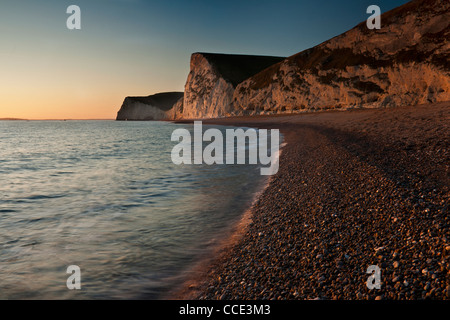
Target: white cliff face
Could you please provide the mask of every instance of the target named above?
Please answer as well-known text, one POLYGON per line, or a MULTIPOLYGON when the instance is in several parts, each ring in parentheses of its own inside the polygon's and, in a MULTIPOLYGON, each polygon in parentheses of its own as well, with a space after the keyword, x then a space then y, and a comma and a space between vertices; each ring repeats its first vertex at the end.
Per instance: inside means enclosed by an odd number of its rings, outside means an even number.
POLYGON ((120 119, 118 116, 118 120, 160 120, 166 119, 166 113, 158 108, 154 106, 145 104, 138 101, 129 100, 125 101, 122 107, 122 112, 120 112, 120 119))
POLYGON ((219 54, 215 53, 193 53, 191 59, 190 72, 187 79, 184 93, 176 92, 161 93, 145 97, 130 97, 126 98, 117 116, 117 120, 167 120, 222 117, 233 115, 232 99, 235 88, 237 84, 263 70, 274 63, 284 60, 283 57, 219 54))
POLYGON ((295 55, 272 67, 244 81, 236 87, 233 97, 233 114, 239 115, 244 114, 284 113, 329 109, 345 109, 359 107, 371 108, 410 105, 450 100, 450 42, 450 2, 437 0, 418 0, 381 15, 381 30, 369 30, 363 23, 349 31, 318 46, 295 55))
POLYGON ((117 115, 117 120, 162 120, 174 118, 177 109, 172 108, 178 101, 182 100, 183 93, 179 92, 169 92, 165 93, 161 93, 145 97, 126 97, 117 115))
POLYGON ((125 101, 118 115, 118 119, 145 120, 211 118, 238 115, 247 115, 308 112, 316 110, 389 107, 446 101, 450 99, 450 0, 415 0, 381 15, 381 30, 368 30, 365 21, 352 29, 317 46, 287 58, 199 53, 191 55, 190 70, 185 86, 184 97, 166 93, 172 96, 170 101, 157 95, 125 101))
POLYGON ((183 103, 184 97, 181 97, 173 106, 170 110, 166 112, 166 120, 172 120, 181 119, 182 117, 183 107, 183 103))
POLYGON ((190 71, 186 83, 183 104, 182 118, 210 118, 226 116, 230 114, 231 108, 231 103, 234 90, 233 85, 221 77, 210 62, 200 53, 194 53, 191 58, 190 71))

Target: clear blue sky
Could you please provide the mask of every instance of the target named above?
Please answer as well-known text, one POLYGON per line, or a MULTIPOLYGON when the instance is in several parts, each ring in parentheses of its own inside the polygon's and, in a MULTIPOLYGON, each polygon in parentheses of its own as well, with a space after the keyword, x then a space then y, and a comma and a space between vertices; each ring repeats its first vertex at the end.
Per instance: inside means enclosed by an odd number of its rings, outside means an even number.
POLYGON ((0 0, 0 59, 2 66, 0 77, 0 117, 53 118, 113 118, 126 95, 147 95, 164 91, 182 91, 189 68, 190 55, 194 52, 213 52, 289 56, 320 43, 349 29, 367 18, 366 7, 375 3, 384 12, 407 2, 403 0, 280 1, 252 0, 231 1, 195 0, 154 1, 138 0, 33 0, 0 0), (81 8, 81 30, 70 30, 66 29, 67 7, 73 3, 81 8))

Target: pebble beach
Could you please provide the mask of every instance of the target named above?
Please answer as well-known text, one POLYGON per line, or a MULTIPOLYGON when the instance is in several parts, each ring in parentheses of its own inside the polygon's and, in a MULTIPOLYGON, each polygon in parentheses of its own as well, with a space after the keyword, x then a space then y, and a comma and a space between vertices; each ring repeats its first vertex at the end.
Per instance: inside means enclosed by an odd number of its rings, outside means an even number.
POLYGON ((450 298, 449 187, 450 144, 449 139, 450 102, 384 109, 334 111, 304 114, 243 117, 209 120, 203 123, 266 128, 279 128, 287 144, 281 151, 280 168, 248 212, 248 222, 238 227, 233 238, 200 268, 192 271, 192 277, 171 298, 210 300, 223 299, 313 299, 378 300, 434 299, 441 300, 450 298), (379 267, 381 274, 381 289, 369 289, 367 269, 372 265, 379 267))

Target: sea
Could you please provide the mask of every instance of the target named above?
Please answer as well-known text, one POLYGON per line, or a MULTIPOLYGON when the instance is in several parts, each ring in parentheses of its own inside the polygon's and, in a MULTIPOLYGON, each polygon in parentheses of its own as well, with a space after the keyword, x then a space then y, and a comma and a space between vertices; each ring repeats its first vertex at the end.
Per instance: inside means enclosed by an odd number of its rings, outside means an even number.
MULTIPOLYGON (((171 150, 178 143, 171 141, 172 132, 179 127, 193 131, 193 125, 149 121, 143 122, 96 120, 72 121, 0 121, 0 299, 165 299, 189 278, 197 265, 212 255, 214 251, 226 238, 267 182, 267 177, 260 175, 259 165, 201 165, 174 164, 171 159, 171 150), (79 274, 73 273, 70 266, 79 267, 79 274), (72 287, 79 282, 80 290, 72 287)), ((216 126, 222 131, 227 127, 216 126)))

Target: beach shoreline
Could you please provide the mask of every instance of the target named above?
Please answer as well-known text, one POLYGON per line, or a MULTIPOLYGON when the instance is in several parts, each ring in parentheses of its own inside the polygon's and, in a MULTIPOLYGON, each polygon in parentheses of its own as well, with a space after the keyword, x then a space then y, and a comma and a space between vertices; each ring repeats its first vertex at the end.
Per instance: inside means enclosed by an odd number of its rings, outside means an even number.
POLYGON ((170 297, 178 299, 449 299, 449 219, 448 215, 449 185, 448 177, 450 152, 448 129, 450 102, 384 109, 367 109, 287 115, 243 117, 203 120, 203 124, 211 124, 280 129, 287 143, 280 157, 280 170, 270 181, 250 210, 251 221, 243 230, 242 234, 224 247, 207 265, 195 270, 192 281, 170 297), (382 271, 381 290, 367 288, 367 268, 371 265, 378 265, 382 271))
MULTIPOLYGON (((200 289, 204 281, 202 277, 205 273, 218 258, 228 254, 233 246, 237 244, 239 240, 243 237, 248 227, 252 222, 252 211, 255 205, 264 192, 270 185, 273 176, 264 176, 263 175, 256 192, 253 194, 248 207, 236 221, 232 221, 230 225, 223 231, 218 239, 216 239, 215 244, 209 251, 204 253, 193 266, 183 273, 181 277, 181 284, 170 290, 164 295, 164 299, 177 300, 191 299, 200 294, 200 289)), ((277 160, 281 157, 282 149, 287 145, 283 140, 283 136, 280 136, 281 142, 277 160)), ((180 123, 192 123, 192 121, 184 121, 180 123)))

